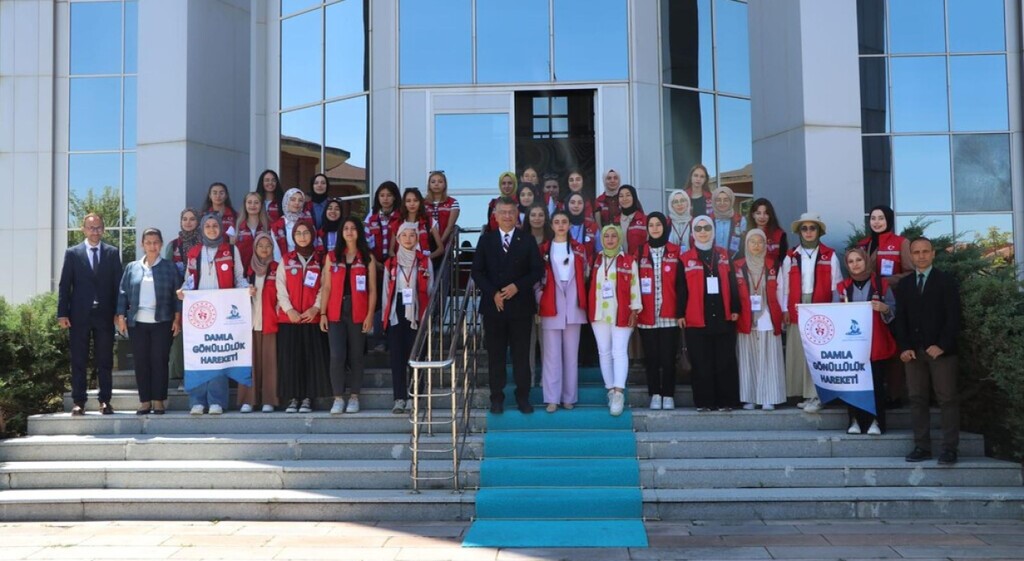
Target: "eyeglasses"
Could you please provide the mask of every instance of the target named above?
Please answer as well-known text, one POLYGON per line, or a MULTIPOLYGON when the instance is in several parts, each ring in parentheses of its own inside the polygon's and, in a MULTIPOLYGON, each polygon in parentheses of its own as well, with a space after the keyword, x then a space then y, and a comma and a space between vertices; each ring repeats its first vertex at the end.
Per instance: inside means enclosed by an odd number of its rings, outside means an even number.
POLYGON ((709 225, 697 225, 699 226, 694 226, 693 229, 696 232, 709 232, 713 230, 713 226, 709 225))
POLYGON ((803 225, 800 227, 800 231, 807 232, 813 232, 818 230, 818 226, 816 225, 803 225))

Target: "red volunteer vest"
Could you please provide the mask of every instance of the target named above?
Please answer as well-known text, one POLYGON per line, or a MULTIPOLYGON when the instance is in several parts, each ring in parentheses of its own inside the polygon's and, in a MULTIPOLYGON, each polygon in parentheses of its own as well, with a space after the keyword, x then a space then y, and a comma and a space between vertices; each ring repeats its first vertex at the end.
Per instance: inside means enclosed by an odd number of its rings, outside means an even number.
POLYGON ((458 202, 452 197, 448 196, 445 200, 438 202, 433 202, 429 200, 424 201, 426 211, 431 220, 432 225, 437 227, 439 235, 443 235, 450 221, 453 208, 458 202))
MULTIPOLYGON (((834 251, 824 244, 819 244, 818 255, 814 272, 814 282, 812 296, 812 303, 828 303, 832 301, 832 293, 833 289, 831 285, 832 273, 831 261, 834 251)), ((792 264, 789 273, 789 290, 787 306, 791 323, 797 323, 798 318, 796 305, 801 301, 802 286, 801 279, 801 259, 799 253, 799 246, 787 252, 792 264)))
POLYGON ((677 299, 676 288, 676 281, 678 272, 680 251, 677 245, 670 243, 666 244, 660 271, 655 271, 651 254, 651 249, 648 243, 644 243, 639 252, 638 272, 641 286, 641 299, 643 308, 638 317, 638 324, 646 326, 653 326, 656 320, 655 315, 655 275, 660 276, 662 285, 662 306, 658 317, 662 318, 675 319, 677 299), (645 282, 649 287, 649 292, 644 292, 645 282))
POLYGON ((744 334, 750 334, 752 330, 753 314, 752 305, 750 297, 753 291, 751 289, 753 284, 766 283, 765 290, 765 297, 768 302, 762 302, 762 308, 766 305, 772 321, 775 335, 781 335, 783 312, 777 295, 778 283, 778 269, 774 260, 766 256, 765 263, 765 271, 762 280, 748 278, 750 274, 746 267, 746 260, 742 258, 735 261, 734 266, 740 309, 737 331, 744 334))
POLYGON ((619 207, 617 194, 610 196, 604 192, 595 199, 594 208, 595 213, 600 216, 602 225, 608 225, 619 212, 619 207))
POLYGON ((349 283, 352 302, 352 321, 357 324, 364 321, 368 312, 369 292, 368 266, 357 252, 349 268, 346 276, 346 268, 334 260, 337 256, 331 251, 332 264, 329 271, 331 283, 326 312, 330 322, 340 322, 344 289, 342 283, 347 279, 349 283), (363 289, 358 291, 359 280, 361 276, 363 289))
POLYGON ((770 259, 777 264, 781 264, 784 256, 780 254, 781 242, 786 233, 780 228, 765 232, 767 237, 766 246, 766 259, 770 259))
MULTIPOLYGON (((892 232, 886 232, 879 235, 879 240, 878 247, 875 254, 875 272, 881 275, 883 269, 882 264, 883 260, 893 261, 892 274, 900 274, 904 272, 901 260, 901 248, 905 238, 892 232)), ((862 248, 866 251, 871 240, 869 235, 858 242, 858 246, 862 248)))
MULTIPOLYGON (((870 361, 877 361, 889 359, 896 355, 898 348, 890 329, 883 320, 880 312, 872 312, 872 340, 870 361)), ((884 297, 889 288, 886 282, 880 279, 876 274, 872 274, 870 279, 872 299, 884 297)), ((849 278, 839 283, 836 288, 843 302, 849 302, 853 284, 853 280, 849 278)))
MULTIPOLYGON (((262 333, 267 334, 273 334, 278 332, 278 309, 276 279, 276 274, 278 266, 277 262, 272 261, 268 266, 262 291, 262 318, 263 324, 262 333)), ((250 276, 255 283, 255 276, 250 271, 250 276)))
MULTIPOLYGON (((636 210, 624 233, 627 247, 629 253, 636 255, 642 246, 646 243, 648 234, 646 224, 646 215, 642 210, 636 210)), ((617 222, 620 217, 616 217, 617 222)))
MULTIPOLYGON (((234 288, 234 255, 233 248, 228 242, 224 242, 217 248, 214 261, 214 266, 218 282, 218 288, 234 288)), ((201 260, 201 253, 204 246, 200 244, 192 248, 188 254, 186 275, 192 279, 194 289, 198 289, 200 280, 201 260)))
POLYGON ((248 225, 243 223, 242 227, 236 231, 234 244, 239 252, 243 267, 248 271, 254 252, 254 241, 255 235, 265 230, 262 225, 258 225, 255 231, 249 229, 248 225))
MULTIPOLYGON (((296 251, 285 253, 278 268, 278 274, 285 275, 288 299, 294 309, 301 314, 313 306, 321 286, 321 279, 323 258, 320 253, 315 252, 304 269, 296 251), (307 273, 311 273, 316 276, 312 286, 305 286, 305 280, 307 273)), ((278 315, 279 323, 292 324, 285 311, 281 308, 278 315)), ((319 322, 319 317, 314 320, 319 322)))
POLYGON ((379 263, 384 263, 390 255, 391 245, 391 241, 396 235, 398 228, 401 224, 401 218, 398 212, 394 210, 388 215, 386 215, 383 220, 380 212, 372 213, 368 215, 365 223, 367 241, 371 243, 374 256, 379 263))
MULTIPOLYGON (((683 266, 688 292, 688 296, 685 315, 685 324, 687 328, 702 328, 706 326, 705 321, 704 298, 706 291, 706 274, 705 267, 698 255, 696 248, 692 248, 681 256, 680 260, 683 266)), ((722 296, 724 317, 728 318, 731 313, 731 296, 729 283, 730 265, 728 256, 724 248, 716 247, 713 249, 717 254, 717 268, 716 275, 719 280, 719 289, 722 296)))
MULTIPOLYGON (((544 317, 553 317, 557 315, 556 296, 555 292, 556 282, 550 260, 550 253, 551 241, 546 241, 540 247, 541 254, 544 259, 545 269, 545 280, 540 300, 540 307, 539 316, 544 317)), ((580 307, 587 305, 587 300, 585 268, 589 266, 589 259, 586 247, 570 239, 570 249, 574 255, 575 283, 577 291, 578 303, 580 307)))
MULTIPOLYGON (((430 280, 429 257, 418 253, 415 276, 417 275, 416 285, 419 320, 421 321, 429 303, 428 285, 430 280)), ((397 274, 405 274, 399 270, 396 256, 388 259, 385 265, 389 275, 387 288, 389 297, 385 299, 382 317, 383 329, 387 329, 392 308, 396 298, 402 297, 396 293, 397 279, 397 274)))
MULTIPOLYGON (((621 327, 628 327, 629 323, 631 294, 633 255, 619 254, 616 258, 615 266, 616 274, 615 296, 617 301, 616 326, 621 327)), ((588 301, 588 317, 591 322, 595 320, 597 307, 602 298, 597 292, 597 284, 596 280, 602 272, 605 257, 603 253, 598 255, 594 262, 591 274, 590 293, 588 301)))

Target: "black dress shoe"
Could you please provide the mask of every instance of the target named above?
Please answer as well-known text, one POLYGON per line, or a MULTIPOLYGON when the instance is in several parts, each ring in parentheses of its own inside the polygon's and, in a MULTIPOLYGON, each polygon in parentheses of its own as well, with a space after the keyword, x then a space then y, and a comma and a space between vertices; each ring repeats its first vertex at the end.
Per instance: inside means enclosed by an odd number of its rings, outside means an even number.
POLYGON ((71 411, 71 416, 85 416, 85 407, 84 403, 76 403, 71 411))
POLYGON ((163 409, 154 409, 152 412, 152 414, 157 415, 164 415, 166 411, 163 409))
POLYGON ((534 407, 530 403, 526 402, 518 402, 517 405, 519 411, 524 414, 530 414, 534 412, 534 407))
POLYGON ((919 447, 915 447, 915 449, 909 454, 905 458, 907 462, 919 462, 932 459, 932 455, 930 451, 919 447))
POLYGON ((493 402, 490 407, 490 413, 498 415, 503 414, 504 410, 503 403, 493 402))
POLYGON ((958 459, 958 455, 956 451, 945 450, 941 453, 938 459, 938 465, 952 465, 956 463, 958 459))
POLYGON ((109 403, 100 403, 100 410, 101 414, 105 415, 109 415, 114 414, 114 410, 109 403))

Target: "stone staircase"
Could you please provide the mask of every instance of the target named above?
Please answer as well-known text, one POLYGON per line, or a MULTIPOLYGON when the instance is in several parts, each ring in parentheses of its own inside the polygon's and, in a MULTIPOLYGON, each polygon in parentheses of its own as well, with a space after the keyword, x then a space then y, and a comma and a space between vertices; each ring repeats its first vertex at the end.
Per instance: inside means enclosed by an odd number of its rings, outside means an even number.
MULTIPOLYGON (((117 373, 116 415, 72 418, 66 413, 31 417, 28 437, 0 442, 0 520, 162 519, 339 520, 467 520, 473 516, 488 392, 484 387, 476 391, 461 476, 468 491, 457 493, 436 486, 417 493, 410 492, 409 418, 391 414, 390 376, 377 357, 366 374, 360 414, 333 417, 324 412, 330 403, 324 399, 317 413, 298 415, 229 412, 221 416, 189 417, 185 394, 172 389, 168 415, 135 416, 137 401, 131 372, 117 373)), ((812 416, 797 409, 696 413, 687 386, 680 386, 676 402, 687 408, 670 411, 647 411, 642 369, 632 369, 630 398, 638 440, 645 516, 652 519, 1024 518, 1024 490, 1020 465, 984 457, 984 443, 979 435, 963 434, 958 465, 940 468, 934 461, 908 465, 902 458, 912 447, 908 410, 889 411, 889 433, 879 437, 846 435, 846 409, 832 407, 812 416)), ((452 470, 450 457, 421 462, 421 475, 441 477, 452 470)), ((426 441, 445 442, 445 435, 424 437, 426 441)))

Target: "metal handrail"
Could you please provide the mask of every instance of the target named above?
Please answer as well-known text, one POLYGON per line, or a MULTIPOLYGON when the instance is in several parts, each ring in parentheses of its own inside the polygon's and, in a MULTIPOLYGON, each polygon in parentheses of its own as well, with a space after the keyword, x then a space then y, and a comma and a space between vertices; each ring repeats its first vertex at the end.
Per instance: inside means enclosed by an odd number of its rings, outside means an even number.
POLYGON ((451 481, 453 490, 460 491, 460 462, 469 430, 470 410, 475 385, 478 338, 477 290, 471 279, 463 290, 459 286, 459 257, 465 252, 459 245, 460 232, 457 228, 447 246, 425 311, 410 354, 409 365, 412 369, 409 393, 412 402, 411 475, 413 491, 418 492, 423 481, 451 481), (424 457, 442 456, 452 458, 452 473, 441 476, 421 476, 418 465, 424 457), (451 437, 444 442, 421 442, 423 434, 432 435, 439 426, 451 437), (449 399, 448 410, 435 412, 435 400, 449 399))

